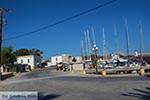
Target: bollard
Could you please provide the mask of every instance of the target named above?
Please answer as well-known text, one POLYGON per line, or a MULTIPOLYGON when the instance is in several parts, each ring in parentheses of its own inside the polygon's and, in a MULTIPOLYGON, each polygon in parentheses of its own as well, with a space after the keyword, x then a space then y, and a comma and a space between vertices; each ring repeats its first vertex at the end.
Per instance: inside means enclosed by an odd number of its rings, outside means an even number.
POLYGON ((84 70, 83 69, 82 74, 86 74, 86 71, 84 70))
POLYGON ((105 77, 106 75, 106 70, 104 68, 102 71, 102 76, 105 77))
POLYGON ((145 70, 142 66, 140 69, 140 75, 143 76, 145 75, 145 70))

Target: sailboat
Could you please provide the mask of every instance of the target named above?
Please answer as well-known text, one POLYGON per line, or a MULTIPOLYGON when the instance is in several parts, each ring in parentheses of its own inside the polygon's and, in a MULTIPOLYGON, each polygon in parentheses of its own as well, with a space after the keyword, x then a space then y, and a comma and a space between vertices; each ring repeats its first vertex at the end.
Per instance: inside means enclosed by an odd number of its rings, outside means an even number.
POLYGON ((118 46, 117 35, 116 26, 114 23, 114 31, 115 39, 116 53, 112 54, 112 58, 110 59, 107 58, 107 54, 106 49, 107 51, 106 46, 105 35, 104 28, 102 29, 103 41, 103 62, 102 60, 103 64, 103 67, 106 68, 124 68, 126 65, 128 61, 128 59, 124 59, 119 57, 118 46))
POLYGON ((114 24, 114 31, 115 39, 116 53, 113 55, 112 60, 114 64, 114 67, 119 68, 125 67, 128 61, 128 59, 124 59, 119 57, 118 47, 118 43, 117 36, 116 24, 114 24))
POLYGON ((103 26, 102 30, 103 44, 103 60, 100 61, 100 67, 105 68, 103 69, 113 68, 113 63, 112 65, 111 59, 108 59, 107 54, 106 44, 105 35, 104 27, 103 26))
POLYGON ((85 68, 88 68, 91 63, 91 49, 92 51, 91 46, 90 35, 89 30, 85 31, 84 32, 84 37, 82 41, 81 39, 81 43, 82 51, 83 61, 85 68))

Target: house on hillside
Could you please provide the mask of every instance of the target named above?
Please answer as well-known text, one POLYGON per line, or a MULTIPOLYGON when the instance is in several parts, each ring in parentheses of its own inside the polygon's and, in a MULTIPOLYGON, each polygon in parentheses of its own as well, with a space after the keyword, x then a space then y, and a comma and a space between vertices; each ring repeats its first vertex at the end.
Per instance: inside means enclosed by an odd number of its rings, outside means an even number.
POLYGON ((27 64, 31 66, 31 69, 36 69, 34 68, 42 67, 41 61, 41 57, 40 56, 32 55, 27 55, 25 56, 18 56, 17 59, 17 63, 20 64, 27 64))

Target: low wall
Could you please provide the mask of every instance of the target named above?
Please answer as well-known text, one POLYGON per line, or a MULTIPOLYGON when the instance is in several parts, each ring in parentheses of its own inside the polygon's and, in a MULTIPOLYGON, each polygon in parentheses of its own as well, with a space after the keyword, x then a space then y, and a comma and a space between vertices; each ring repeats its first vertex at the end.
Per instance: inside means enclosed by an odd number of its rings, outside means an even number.
POLYGON ((83 70, 83 64, 74 64, 73 67, 74 65, 74 70, 83 70))
POLYGON ((12 73, 2 73, 1 80, 4 80, 13 76, 15 75, 12 73))

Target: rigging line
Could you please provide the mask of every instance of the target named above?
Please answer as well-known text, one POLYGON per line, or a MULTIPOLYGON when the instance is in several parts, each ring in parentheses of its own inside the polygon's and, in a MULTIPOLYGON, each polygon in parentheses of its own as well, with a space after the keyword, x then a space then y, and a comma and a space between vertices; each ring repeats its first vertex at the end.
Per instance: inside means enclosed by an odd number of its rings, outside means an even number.
POLYGON ((105 6, 115 2, 116 1, 118 0, 112 0, 110 1, 105 3, 94 8, 88 10, 75 15, 67 18, 54 23, 40 28, 32 31, 30 32, 25 33, 23 34, 8 38, 2 40, 2 41, 6 41, 18 38, 33 34, 35 33, 46 29, 57 25, 65 22, 73 19, 86 14, 93 11, 105 6))

